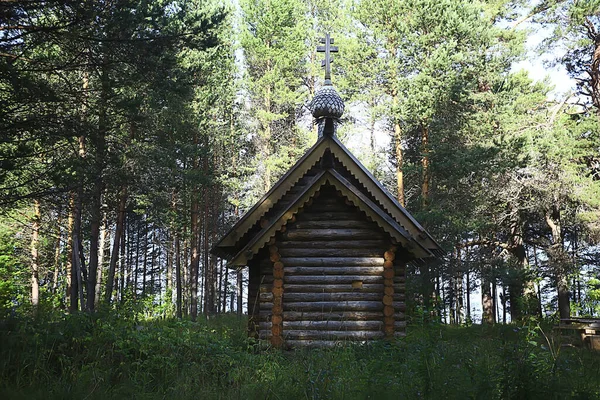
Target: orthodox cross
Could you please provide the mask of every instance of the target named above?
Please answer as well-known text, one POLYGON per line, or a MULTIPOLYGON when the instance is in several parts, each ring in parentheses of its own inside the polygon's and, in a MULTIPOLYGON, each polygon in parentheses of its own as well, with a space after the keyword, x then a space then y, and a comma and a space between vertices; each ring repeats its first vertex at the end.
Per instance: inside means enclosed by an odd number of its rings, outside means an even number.
POLYGON ((332 57, 331 53, 338 53, 338 46, 332 46, 333 42, 334 44, 334 39, 330 37, 329 33, 327 33, 324 38, 320 38, 320 43, 324 44, 324 46, 318 46, 316 52, 325 53, 325 60, 322 61, 322 67, 325 66, 325 84, 331 84, 331 70, 330 66, 333 61, 333 57, 332 57))

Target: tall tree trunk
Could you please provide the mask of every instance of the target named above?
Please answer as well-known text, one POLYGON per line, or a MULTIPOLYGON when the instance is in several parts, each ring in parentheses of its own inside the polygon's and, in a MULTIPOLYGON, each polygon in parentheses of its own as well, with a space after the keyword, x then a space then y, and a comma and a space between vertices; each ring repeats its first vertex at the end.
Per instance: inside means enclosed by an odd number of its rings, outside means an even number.
POLYGON ((482 322, 486 324, 494 324, 495 320, 494 301, 491 290, 491 286, 488 280, 482 277, 482 284, 481 288, 482 292, 482 322))
POLYGON ((195 187, 192 194, 191 215, 191 257, 189 270, 190 306, 190 316, 193 322, 197 319, 198 311, 198 290, 199 268, 199 219, 198 191, 195 187))
POLYGON ((113 288, 115 277, 116 268, 119 256, 119 247, 123 231, 125 215, 125 210, 127 198, 127 190, 124 186, 121 190, 116 223, 115 232, 109 267, 108 272, 108 276, 106 282, 106 287, 105 302, 109 304, 112 297, 113 288))
POLYGON ((466 272, 466 302, 466 317, 468 322, 471 322, 472 318, 471 317, 471 304, 470 297, 471 293, 470 284, 471 286, 470 277, 470 272, 468 269, 466 272))
POLYGON ((220 302, 221 305, 218 311, 223 313, 226 312, 227 298, 227 276, 228 278, 227 272, 224 267, 223 261, 221 258, 219 261, 219 292, 218 290, 220 302))
POLYGON ((518 210, 511 205, 511 211, 513 215, 510 227, 510 236, 508 246, 508 250, 515 259, 517 267, 508 283, 508 301, 510 305, 510 314, 512 322, 516 322, 522 319, 524 310, 523 304, 524 290, 525 284, 524 279, 529 269, 527 256, 523 238, 523 224, 518 210))
POLYGON ((425 208, 429 205, 429 200, 430 184, 431 176, 430 169, 429 146, 430 148, 429 139, 429 127, 424 123, 421 125, 422 141, 421 149, 422 153, 422 186, 421 195, 422 207, 425 208))
POLYGON ((567 276, 567 269, 568 257, 565 253, 562 238, 562 231, 559 207, 555 205, 545 215, 546 222, 551 231, 552 237, 552 243, 548 250, 549 261, 555 276, 558 293, 558 303, 559 315, 561 319, 565 319, 570 318, 570 301, 569 288, 567 276))
POLYGON ((39 308, 39 260, 38 258, 39 234, 41 219, 40 202, 36 198, 34 201, 34 213, 32 221, 31 255, 31 303, 34 316, 37 316, 39 308))
POLYGON ((75 213, 75 193, 71 192, 69 196, 69 204, 67 228, 66 242, 67 246, 67 250, 66 254, 68 255, 65 269, 66 281, 66 290, 65 303, 67 306, 68 310, 73 311, 72 304, 72 277, 73 265, 72 261, 73 247, 73 242, 75 213))
POLYGON ((100 233, 99 242, 98 267, 97 274, 97 278, 94 297, 95 301, 94 308, 98 309, 101 293, 102 282, 104 266, 104 257, 106 241, 107 231, 107 215, 104 211, 103 215, 100 233))
POLYGON ((181 257, 180 240, 179 233, 175 232, 175 253, 176 261, 175 259, 176 277, 176 308, 177 318, 180 319, 183 317, 182 312, 182 278, 181 257))
MULTIPOLYGON (((403 161, 402 138, 402 132, 400 122, 397 117, 394 117, 394 141, 395 145, 396 167, 397 195, 398 202, 404 207, 405 205, 405 201, 403 171, 403 161)), ((395 91, 393 97, 393 109, 397 108, 398 102, 398 97, 395 91)))
POLYGON ((107 98, 109 89, 107 80, 106 71, 101 71, 101 78, 100 111, 98 121, 98 130, 94 138, 95 151, 94 154, 94 179, 90 209, 90 221, 91 227, 90 244, 89 265, 87 287, 87 311, 94 312, 96 303, 95 296, 97 273, 99 260, 100 230, 102 214, 102 205, 103 179, 105 156, 105 152, 107 125, 107 98))
POLYGON ((81 232, 81 214, 83 190, 81 186, 78 191, 74 207, 74 223, 71 250, 72 248, 71 257, 71 300, 70 311, 74 312, 78 310, 78 300, 82 308, 84 307, 83 298, 83 289, 81 285, 81 276, 82 272, 81 257, 81 251, 82 247, 80 238, 81 232))
MULTIPOLYGON (((267 193, 271 186, 271 169, 270 162, 271 150, 270 152, 272 135, 271 130, 271 121, 265 121, 264 130, 262 141, 262 158, 265 167, 263 180, 264 182, 263 193, 267 193)), ((272 112, 271 97, 271 93, 272 89, 270 84, 268 84, 266 90, 264 101, 265 110, 267 115, 272 112)), ((267 63, 266 70, 267 74, 272 71, 271 63, 271 59, 267 59, 267 63)), ((270 48, 271 44, 270 41, 266 41, 267 48, 270 48)))
POLYGON ((236 311, 239 318, 242 316, 243 302, 243 274, 242 269, 237 269, 237 281, 236 285, 237 307, 236 311))
POLYGON ((506 290, 504 286, 502 286, 502 305, 503 309, 502 312, 502 316, 503 324, 506 324, 507 322, 507 309, 506 305, 507 303, 507 299, 506 290))
POLYGON ((156 261, 157 257, 156 252, 157 252, 156 245, 156 229, 153 229, 151 238, 152 238, 151 254, 150 277, 150 293, 152 296, 155 292, 155 281, 156 261))
POLYGON ((59 205, 57 212, 56 227, 55 236, 56 234, 55 250, 53 268, 53 276, 52 293, 56 295, 58 288, 61 260, 61 247, 62 231, 61 227, 62 219, 62 205, 59 205))
POLYGON ((143 261, 142 284, 142 297, 144 297, 146 293, 146 278, 147 274, 148 254, 148 243, 149 225, 147 215, 145 217, 144 239, 143 256, 143 261))
MULTIPOLYGON (((121 237, 121 244, 120 249, 121 255, 119 261, 120 268, 120 272, 118 277, 120 282, 118 292, 121 303, 123 303, 125 299, 124 292, 125 294, 125 282, 127 266, 125 260, 125 253, 128 235, 127 232, 127 216, 125 213, 124 220, 124 226, 121 237)), ((115 286, 117 283, 115 280, 115 286)))
POLYGON ((137 299, 138 286, 139 276, 139 270, 140 250, 141 224, 141 220, 137 220, 136 239, 136 251, 134 275, 133 291, 133 295, 134 299, 137 299))

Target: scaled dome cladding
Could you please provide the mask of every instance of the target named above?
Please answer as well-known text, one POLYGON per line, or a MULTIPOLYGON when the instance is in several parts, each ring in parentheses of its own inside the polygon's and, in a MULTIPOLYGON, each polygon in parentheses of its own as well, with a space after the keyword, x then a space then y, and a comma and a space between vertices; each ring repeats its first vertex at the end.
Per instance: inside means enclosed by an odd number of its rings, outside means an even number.
POLYGON ((327 117, 340 118, 344 112, 345 106, 341 98, 335 89, 330 85, 326 85, 317 91, 314 98, 311 103, 312 116, 315 118, 327 117))

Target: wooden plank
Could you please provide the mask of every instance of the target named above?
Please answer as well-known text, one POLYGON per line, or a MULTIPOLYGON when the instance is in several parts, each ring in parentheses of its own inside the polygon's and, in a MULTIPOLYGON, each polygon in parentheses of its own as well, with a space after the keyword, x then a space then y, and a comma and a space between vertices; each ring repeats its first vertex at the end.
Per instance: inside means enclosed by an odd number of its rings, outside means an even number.
POLYGON ((284 339, 297 340, 352 340, 357 340, 380 339, 384 337, 384 333, 380 331, 332 331, 310 330, 306 330, 302 331, 298 330, 290 330, 283 333, 284 339))
MULTIPOLYGON (((291 302, 285 304, 284 319, 285 321, 285 313, 288 311, 320 311, 324 312, 335 311, 379 311, 383 310, 383 303, 379 301, 355 301, 333 302, 324 302, 291 302)), ((261 303, 261 308, 265 305, 269 303, 261 303)))
MULTIPOLYGON (((282 257, 309 257, 317 254, 321 257, 358 257, 362 258, 369 257, 377 257, 382 255, 381 247, 367 248, 321 248, 317 243, 314 247, 308 248, 281 248, 280 253, 282 257)), ((357 246, 361 245, 357 242, 357 246)))
POLYGON ((331 229, 342 228, 352 228, 371 229, 375 231, 379 230, 376 224, 363 218, 364 219, 328 219, 316 215, 311 218, 307 218, 306 214, 305 214, 302 221, 298 221, 293 225, 297 229, 302 229, 325 228, 331 229))
POLYGON ((352 283, 347 284, 328 284, 320 285, 308 284, 304 285, 300 284, 286 284, 285 289, 286 293, 325 293, 348 292, 350 291, 360 293, 382 293, 384 289, 384 284, 363 284, 361 288, 357 289, 352 289, 352 283))
POLYGON ((305 210, 298 219, 298 221, 303 220, 315 220, 319 219, 340 220, 364 220, 364 214, 361 212, 347 207, 341 210, 339 208, 335 210, 318 212, 311 209, 305 210))
POLYGON ((349 229, 289 229, 282 237, 287 240, 304 240, 311 241, 315 240, 364 239, 381 239, 385 238, 384 234, 375 232, 371 229, 349 229))
POLYGON ((383 327, 383 321, 315 321, 309 320, 311 321, 283 321, 284 332, 291 330, 317 330, 340 331, 354 331, 358 330, 371 331, 381 331, 383 327))
MULTIPOLYGON (((381 257, 324 257, 314 256, 312 257, 287 257, 281 258, 281 262, 283 262, 285 266, 292 266, 296 267, 307 266, 329 266, 327 267, 336 266, 379 266, 383 267, 384 259, 381 257)), ((320 249, 315 249, 313 254, 319 254, 320 249)))
POLYGON ((382 296, 381 293, 358 293, 354 292, 330 293, 290 293, 286 292, 283 299, 284 303, 297 302, 324 301, 381 301, 382 296))
POLYGON ((371 240, 367 239, 358 241, 354 240, 317 241, 306 241, 300 242, 292 241, 278 241, 277 245, 280 250, 287 249, 304 248, 335 249, 341 248, 350 249, 360 248, 363 249, 387 248, 389 246, 389 242, 384 240, 371 240))
POLYGON ((285 274, 284 278, 291 275, 303 275, 307 276, 322 275, 362 275, 381 276, 384 267, 369 267, 365 266, 361 267, 322 267, 324 266, 312 267, 308 266, 302 267, 294 267, 285 267, 285 274))
POLYGON ((355 281, 361 281, 365 284, 383 284, 384 278, 380 275, 333 275, 321 276, 311 275, 305 276, 299 275, 295 276, 285 275, 283 279, 285 285, 290 284, 351 284, 355 281))
POLYGON ((325 312, 325 313, 318 311, 289 311, 285 310, 283 315, 284 321, 302 321, 306 320, 319 321, 370 321, 368 320, 376 321, 380 321, 382 317, 382 313, 378 311, 374 312, 366 311, 339 311, 325 312))

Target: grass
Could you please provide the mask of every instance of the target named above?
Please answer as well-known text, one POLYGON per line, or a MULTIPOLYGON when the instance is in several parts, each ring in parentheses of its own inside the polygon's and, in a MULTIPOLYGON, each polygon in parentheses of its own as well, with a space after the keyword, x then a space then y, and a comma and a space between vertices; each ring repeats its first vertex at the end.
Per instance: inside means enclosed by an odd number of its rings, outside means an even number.
POLYGON ((512 325, 490 327, 410 326, 406 338, 392 343, 378 342, 367 345, 350 345, 328 350, 307 350, 287 351, 263 350, 245 336, 245 320, 229 315, 196 322, 172 320, 133 321, 114 314, 93 317, 83 314, 36 322, 20 319, 0 322, 0 398, 5 399, 240 399, 467 399, 600 399, 600 354, 577 348, 561 348, 560 343, 554 343, 550 328, 543 330, 536 323, 524 328, 512 325))

